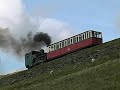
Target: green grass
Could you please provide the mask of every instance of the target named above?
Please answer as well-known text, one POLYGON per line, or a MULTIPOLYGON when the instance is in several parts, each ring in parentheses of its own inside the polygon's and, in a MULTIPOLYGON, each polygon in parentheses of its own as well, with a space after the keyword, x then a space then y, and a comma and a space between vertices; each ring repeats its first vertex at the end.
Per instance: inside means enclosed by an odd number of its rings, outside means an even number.
POLYGON ((0 80, 3 76, 4 75, 0 75, 0 80))
POLYGON ((81 66, 71 66, 67 67, 60 71, 55 71, 55 72, 52 76, 48 73, 44 73, 37 77, 32 79, 26 80, 24 80, 18 83, 13 84, 13 85, 2 87, 0 89, 3 90, 15 90, 13 89, 20 90, 39 90, 97 90, 95 89, 100 90, 107 89, 111 90, 120 89, 120 58, 118 59, 116 59, 110 60, 101 64, 97 64, 101 61, 96 61, 93 63, 81 66), (83 68, 84 66, 84 69, 80 69, 83 68))
POLYGON ((67 64, 65 64, 65 66, 61 68, 58 68, 54 69, 54 74, 52 75, 50 75, 49 70, 42 73, 34 77, 25 79, 26 78, 22 77, 24 79, 16 81, 16 83, 9 84, 5 85, 0 85, 0 90, 120 90, 120 47, 119 49, 120 43, 120 39, 118 39, 101 45, 86 49, 82 50, 76 52, 65 56, 58 59, 52 61, 48 63, 42 64, 33 68, 29 70, 20 72, 14 75, 5 76, 4 79, 5 80, 12 78, 13 79, 20 79, 18 78, 22 75, 28 75, 34 72, 34 74, 39 73, 41 68, 47 68, 45 67, 52 68, 53 68, 53 66, 60 64, 61 66, 63 62, 63 60, 70 62, 67 64), (92 55, 97 54, 95 53, 99 54, 99 56, 96 60, 95 62, 90 62, 89 55, 87 54, 92 53, 92 55), (74 63, 71 63, 72 60, 77 58, 78 61, 74 63), (102 52, 103 53, 98 53, 97 50, 101 50, 102 52), (83 55, 87 56, 86 60, 81 56, 85 56, 83 55), (79 59, 85 61, 87 62, 80 62, 79 59))

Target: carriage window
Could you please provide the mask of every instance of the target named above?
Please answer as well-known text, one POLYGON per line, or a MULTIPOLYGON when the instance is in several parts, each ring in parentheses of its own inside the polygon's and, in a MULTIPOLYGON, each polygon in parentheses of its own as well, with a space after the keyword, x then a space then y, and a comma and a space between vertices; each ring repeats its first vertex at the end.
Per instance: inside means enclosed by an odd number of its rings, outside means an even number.
POLYGON ((68 43, 66 39, 65 44, 66 42, 66 46, 68 46, 68 43))
POLYGON ((60 48, 62 48, 62 42, 59 42, 60 48))
POLYGON ((99 33, 97 31, 97 38, 99 38, 99 33))
POLYGON ((92 33, 92 37, 95 37, 95 34, 93 30, 92 33))
POLYGON ((77 34, 76 39, 76 43, 79 42, 79 36, 77 34))
POLYGON ((102 34, 100 32, 96 32, 97 34, 97 38, 102 38, 102 34))
POLYGON ((85 37, 86 35, 85 39, 88 39, 88 32, 85 32, 85 37))
POLYGON ((53 45, 51 45, 51 51, 53 51, 53 45))
POLYGON ((76 36, 76 42, 78 42, 78 36, 76 36))
POLYGON ((76 43, 76 37, 73 37, 73 43, 76 43))
POLYGON ((86 32, 86 39, 88 39, 88 32, 86 32))
POLYGON ((67 40, 64 41, 64 46, 67 46, 67 40))
POLYGON ((99 37, 97 38, 102 38, 102 33, 99 32, 99 37))
POLYGON ((56 49, 59 49, 59 43, 56 44, 56 49))
POLYGON ((62 41, 62 47, 64 47, 64 41, 62 41))
POLYGON ((102 34, 99 32, 92 31, 92 37, 98 38, 102 38, 102 34))
POLYGON ((70 38, 70 44, 73 44, 73 38, 70 38))
POLYGON ((97 32, 94 32, 95 37, 97 38, 97 32))
POLYGON ((54 50, 56 50, 56 44, 54 44, 54 50))
POLYGON ((86 35, 87 34, 83 33, 83 39, 86 39, 86 35))
POLYGON ((66 45, 66 41, 64 41, 64 48, 66 45))
POLYGON ((82 37, 83 36, 79 35, 79 41, 82 41, 82 37))
POLYGON ((89 37, 92 37, 92 31, 89 32, 89 37))
POLYGON ((70 45, 70 39, 67 39, 68 45, 70 45))

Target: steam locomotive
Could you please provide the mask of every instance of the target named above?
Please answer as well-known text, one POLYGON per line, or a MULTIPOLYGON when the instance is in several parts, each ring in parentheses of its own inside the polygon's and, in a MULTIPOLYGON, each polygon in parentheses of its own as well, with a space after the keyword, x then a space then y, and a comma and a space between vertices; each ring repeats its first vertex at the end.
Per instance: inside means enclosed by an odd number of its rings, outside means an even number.
POLYGON ((25 54, 25 65, 27 69, 28 67, 28 69, 32 67, 41 63, 47 62, 52 60, 56 58, 58 58, 66 54, 77 51, 78 50, 90 47, 97 45, 102 44, 102 33, 100 32, 95 31, 91 30, 84 32, 79 34, 63 40, 49 45, 48 47, 49 51, 48 53, 45 53, 43 49, 42 49, 38 51, 32 51, 28 53, 25 54))

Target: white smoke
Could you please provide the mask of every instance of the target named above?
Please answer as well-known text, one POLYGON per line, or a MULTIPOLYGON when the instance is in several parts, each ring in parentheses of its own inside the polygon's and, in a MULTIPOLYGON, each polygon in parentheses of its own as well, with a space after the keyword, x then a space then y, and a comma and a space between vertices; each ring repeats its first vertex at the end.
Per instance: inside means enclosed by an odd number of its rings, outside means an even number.
MULTIPOLYGON (((25 11, 25 6, 22 1, 23 0, 0 0, 0 28, 8 28, 10 30, 9 32, 12 36, 13 37, 18 40, 19 40, 21 36, 22 37, 26 36, 30 31, 35 32, 43 32, 47 33, 52 37, 52 41, 55 42, 61 40, 70 36, 71 36, 71 29, 69 25, 68 24, 58 20, 51 18, 43 18, 41 17, 43 16, 38 16, 42 18, 38 18, 40 20, 34 19, 34 17, 31 18, 25 11)), ((0 66, 1 70, 3 68, 1 64, 0 66)))
POLYGON ((23 20, 21 20, 24 13, 23 9, 24 11, 24 7, 21 1, 22 0, 0 0, 0 27, 7 27, 11 29, 12 31, 13 27, 14 29, 16 25, 21 24, 19 23, 23 20))
POLYGON ((17 39, 19 37, 17 36, 22 36, 22 38, 24 34, 25 35, 30 31, 36 32, 37 31, 42 31, 47 33, 51 35, 53 39, 53 41, 57 41, 65 38, 71 35, 70 29, 68 24, 67 26, 67 24, 62 22, 55 19, 47 18, 42 19, 41 17, 39 20, 39 22, 35 21, 33 23, 32 18, 35 18, 33 17, 31 18, 25 13, 24 8, 25 10, 25 6, 22 1, 23 0, 0 0, 0 27, 2 27, 9 28, 12 34, 16 36, 17 39))
POLYGON ((3 28, 9 28, 11 34, 15 36, 16 38, 17 39, 22 36, 22 37, 27 35, 28 32, 32 31, 37 29, 36 25, 33 23, 32 23, 31 19, 27 15, 24 10, 25 10, 25 6, 22 1, 23 0, 0 0, 0 27, 3 28))

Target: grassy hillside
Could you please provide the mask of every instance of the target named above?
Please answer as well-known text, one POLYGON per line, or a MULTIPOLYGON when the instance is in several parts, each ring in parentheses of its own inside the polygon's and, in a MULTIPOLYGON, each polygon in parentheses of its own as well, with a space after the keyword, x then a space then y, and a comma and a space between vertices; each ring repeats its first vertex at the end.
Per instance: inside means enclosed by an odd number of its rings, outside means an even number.
POLYGON ((98 65, 99 61, 96 61, 93 63, 83 66, 82 67, 85 66, 83 67, 85 68, 81 70, 81 67, 82 66, 70 66, 65 68, 59 71, 55 71, 53 75, 48 74, 50 73, 45 73, 40 75, 37 77, 19 82, 12 85, 4 86, 0 88, 2 90, 10 89, 11 90, 16 89, 16 90, 20 89, 27 90, 25 89, 32 90, 97 90, 108 89, 115 90, 115 89, 119 90, 120 88, 120 71, 119 73, 120 67, 120 58, 118 59, 116 59, 105 62, 101 64, 99 64, 98 65))
POLYGON ((58 59, 52 61, 48 63, 42 64, 28 70, 20 72, 19 73, 8 76, 3 77, 5 78, 0 79, 0 90, 15 90, 13 89, 20 90, 65 90, 101 90, 105 89, 118 90, 120 89, 120 76, 119 78, 120 72, 119 73, 120 67, 120 39, 117 39, 112 41, 101 45, 86 49, 78 51, 74 53, 69 54, 58 59), (54 71, 53 75, 49 75, 51 74, 49 73, 52 68, 54 71), (91 62, 92 57, 93 58, 95 58, 95 62, 91 62))
POLYGON ((4 75, 0 75, 0 78, 4 77, 2 76, 4 75))

